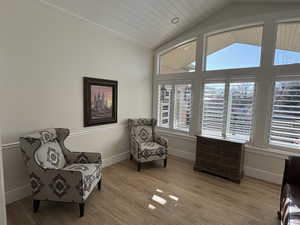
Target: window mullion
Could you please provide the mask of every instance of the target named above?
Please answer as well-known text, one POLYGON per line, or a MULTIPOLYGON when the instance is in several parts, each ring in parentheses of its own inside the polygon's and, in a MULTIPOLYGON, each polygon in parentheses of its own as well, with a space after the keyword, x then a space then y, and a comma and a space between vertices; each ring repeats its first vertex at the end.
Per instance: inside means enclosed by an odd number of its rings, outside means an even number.
POLYGON ((171 100, 170 98, 171 103, 170 106, 171 104, 170 111, 170 128, 173 129, 174 129, 174 115, 175 109, 174 111, 175 103, 175 86, 173 83, 171 91, 171 100))
POLYGON ((229 93, 229 83, 227 80, 225 84, 224 101, 224 109, 223 122, 222 133, 222 137, 226 138, 227 128, 227 123, 229 114, 228 111, 229 93))

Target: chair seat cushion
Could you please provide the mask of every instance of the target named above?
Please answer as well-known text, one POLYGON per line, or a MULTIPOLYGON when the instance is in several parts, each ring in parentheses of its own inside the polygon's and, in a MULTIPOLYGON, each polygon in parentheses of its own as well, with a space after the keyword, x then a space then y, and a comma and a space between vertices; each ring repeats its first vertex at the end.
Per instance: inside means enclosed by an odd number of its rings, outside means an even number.
POLYGON ((166 150, 164 146, 157 144, 159 143, 153 142, 144 142, 146 143, 142 143, 141 146, 140 156, 146 160, 153 157, 154 156, 162 157, 165 156, 166 152, 166 150))
POLYGON ((101 178, 101 165, 96 163, 85 164, 81 164, 77 163, 76 164, 72 164, 65 167, 64 170, 73 171, 77 171, 81 172, 83 177, 82 182, 82 187, 78 187, 82 192, 84 200, 85 199, 86 199, 100 180, 101 178))

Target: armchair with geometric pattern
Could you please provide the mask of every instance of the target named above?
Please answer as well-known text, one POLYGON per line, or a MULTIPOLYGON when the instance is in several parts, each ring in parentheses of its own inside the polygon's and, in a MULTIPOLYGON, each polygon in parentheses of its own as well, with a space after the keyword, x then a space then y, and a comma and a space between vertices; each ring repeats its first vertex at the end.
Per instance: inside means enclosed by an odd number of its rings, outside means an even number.
POLYGON ((130 159, 134 158, 137 162, 137 170, 140 171, 142 163, 157 160, 164 160, 164 167, 168 166, 167 165, 168 149, 168 140, 160 136, 155 133, 155 129, 157 121, 154 119, 128 119, 129 133, 129 139, 130 155, 130 159))
POLYGON ((69 135, 69 129, 61 128, 57 128, 53 129, 49 129, 41 130, 29 135, 20 138, 20 148, 23 154, 24 160, 28 170, 30 186, 32 191, 33 201, 33 208, 34 212, 37 212, 41 200, 45 200, 63 202, 73 202, 79 204, 80 214, 81 218, 84 214, 84 206, 85 202, 93 190, 98 185, 99 191, 101 188, 102 172, 102 162, 100 153, 72 152, 65 147, 64 142, 69 135))

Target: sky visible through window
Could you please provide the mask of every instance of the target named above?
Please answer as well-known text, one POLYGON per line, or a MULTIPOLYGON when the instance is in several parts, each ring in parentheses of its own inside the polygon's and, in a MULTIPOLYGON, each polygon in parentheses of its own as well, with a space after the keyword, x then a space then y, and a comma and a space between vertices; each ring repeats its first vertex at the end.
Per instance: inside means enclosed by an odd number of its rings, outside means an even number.
POLYGON ((226 69, 241 68, 256 67, 260 66, 261 47, 253 45, 247 44, 238 43, 234 43, 218 51, 207 56, 206 61, 206 70, 215 70, 226 69))

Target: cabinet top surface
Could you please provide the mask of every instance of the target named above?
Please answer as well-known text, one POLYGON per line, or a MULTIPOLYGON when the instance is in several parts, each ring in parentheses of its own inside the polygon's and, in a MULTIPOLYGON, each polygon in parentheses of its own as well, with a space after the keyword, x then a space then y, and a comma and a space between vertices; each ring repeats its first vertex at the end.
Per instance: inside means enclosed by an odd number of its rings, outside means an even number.
POLYGON ((247 141, 243 140, 238 140, 229 138, 225 138, 212 136, 198 135, 194 135, 198 138, 202 138, 214 140, 219 140, 221 141, 234 143, 243 144, 247 143, 247 141))

